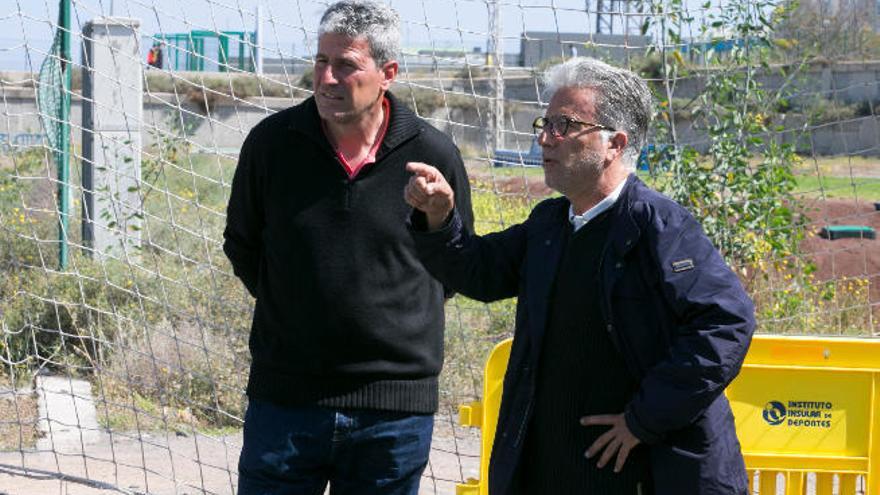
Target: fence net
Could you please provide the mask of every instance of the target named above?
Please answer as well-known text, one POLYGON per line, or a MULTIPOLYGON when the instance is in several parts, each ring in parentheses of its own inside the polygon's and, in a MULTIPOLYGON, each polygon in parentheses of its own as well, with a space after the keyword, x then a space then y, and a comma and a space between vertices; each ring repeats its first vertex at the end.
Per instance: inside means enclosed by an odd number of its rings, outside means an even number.
MULTIPOLYGON (((328 2, 217 0, 70 0, 70 25, 62 24, 58 0, 11 1, 0 7, 0 474, 0 492, 234 493, 249 359, 247 343, 253 301, 233 274, 221 248, 225 211, 239 147, 252 126, 265 117, 309 97, 318 19, 328 2), (71 36, 71 55, 65 56, 57 41, 65 31, 71 36), (65 94, 71 99, 68 119, 59 121, 65 94), (63 86, 63 70, 71 73, 71 87, 63 86)), ((453 137, 465 160, 472 186, 477 231, 492 232, 522 221, 535 204, 553 193, 545 186, 530 122, 545 109, 540 74, 550 65, 574 56, 594 56, 634 70, 650 81, 657 108, 650 142, 640 157, 638 175, 691 210, 739 275, 756 303, 760 332, 875 337, 880 330, 880 250, 874 237, 880 222, 880 61, 878 6, 869 2, 786 2, 766 0, 598 0, 591 2, 548 0, 420 0, 389 2, 402 14, 401 74, 391 90, 424 119, 453 137)), ((457 425, 457 405, 479 398, 483 363, 491 346, 512 333, 514 300, 484 305, 457 295, 447 306, 446 355, 431 460, 421 483, 421 493, 454 493, 454 485, 478 474, 478 432, 457 425)))

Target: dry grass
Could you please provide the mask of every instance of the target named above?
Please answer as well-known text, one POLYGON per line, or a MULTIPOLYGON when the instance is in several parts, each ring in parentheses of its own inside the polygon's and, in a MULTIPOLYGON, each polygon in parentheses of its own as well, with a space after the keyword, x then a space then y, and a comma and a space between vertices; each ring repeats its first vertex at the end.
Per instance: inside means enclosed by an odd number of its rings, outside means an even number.
POLYGON ((33 394, 10 394, 0 395, 0 451, 17 451, 34 448, 39 434, 37 428, 38 410, 37 399, 33 394))
POLYGON ((804 157, 795 171, 800 176, 817 176, 846 178, 850 177, 871 178, 880 178, 880 158, 875 157, 847 156, 830 156, 804 157))
POLYGON ((118 340, 100 379, 94 384, 99 420, 105 427, 124 430, 139 429, 162 429, 182 432, 213 427, 238 426, 243 415, 244 397, 241 392, 245 385, 247 364, 244 360, 244 340, 234 343, 235 338, 219 336, 214 332, 190 323, 164 321, 153 326, 148 334, 129 335, 118 340))

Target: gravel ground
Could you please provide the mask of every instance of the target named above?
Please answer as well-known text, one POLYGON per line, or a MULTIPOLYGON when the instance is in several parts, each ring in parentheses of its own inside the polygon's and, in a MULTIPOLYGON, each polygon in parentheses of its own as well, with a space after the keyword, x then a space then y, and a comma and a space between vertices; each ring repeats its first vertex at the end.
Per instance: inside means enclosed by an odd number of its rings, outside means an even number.
MULTIPOLYGON (((27 495, 53 493, 68 495, 101 495, 119 493, 183 494, 232 494, 237 481, 236 466, 241 444, 241 433, 214 437, 199 434, 186 436, 171 432, 134 433, 102 433, 98 442, 87 445, 57 447, 52 450, 0 452, 0 495, 27 495)), ((455 484, 465 478, 478 476, 479 432, 449 426, 451 419, 438 417, 429 465, 421 483, 420 495, 455 494, 455 484)))

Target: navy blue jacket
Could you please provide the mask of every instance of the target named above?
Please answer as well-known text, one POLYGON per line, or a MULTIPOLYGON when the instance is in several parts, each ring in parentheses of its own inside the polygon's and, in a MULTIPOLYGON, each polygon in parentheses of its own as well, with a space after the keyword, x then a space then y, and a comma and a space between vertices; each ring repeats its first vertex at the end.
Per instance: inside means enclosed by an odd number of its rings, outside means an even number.
MULTIPOLYGON (((738 373, 748 349, 755 324, 753 305, 740 283, 694 219, 683 207, 647 187, 634 175, 630 176, 612 210, 612 227, 599 264, 602 323, 640 388, 624 410, 628 428, 649 448, 656 495, 738 495, 747 493, 747 477, 731 409, 722 391, 738 373)), ((468 234, 455 213, 443 229, 433 232, 418 231, 422 220, 414 214, 412 231, 420 257, 430 272, 447 286, 469 297, 488 302, 518 295, 515 335, 505 379, 498 427, 490 462, 489 487, 491 495, 508 495, 532 409, 537 365, 547 321, 550 294, 563 248, 563 229, 570 229, 567 198, 554 198, 538 204, 525 222, 483 237, 468 234)))

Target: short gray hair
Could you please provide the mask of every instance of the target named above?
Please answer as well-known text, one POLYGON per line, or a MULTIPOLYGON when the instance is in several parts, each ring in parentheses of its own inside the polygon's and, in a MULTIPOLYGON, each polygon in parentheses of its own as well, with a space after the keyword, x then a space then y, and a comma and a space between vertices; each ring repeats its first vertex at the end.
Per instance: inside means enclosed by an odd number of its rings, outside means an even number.
POLYGON ((552 67, 544 74, 545 92, 548 101, 556 91, 566 87, 588 88, 595 91, 595 122, 627 133, 628 143, 623 155, 624 164, 630 169, 634 169, 639 155, 647 140, 647 134, 652 115, 652 99, 650 90, 644 80, 629 70, 614 67, 593 58, 575 57, 561 64, 552 67))
POLYGON ((319 37, 326 33, 332 33, 344 35, 353 38, 365 38, 369 45, 371 56, 379 67, 390 61, 397 59, 400 51, 400 19, 396 11, 384 4, 369 0, 342 0, 329 6, 322 16, 318 31, 319 37))

